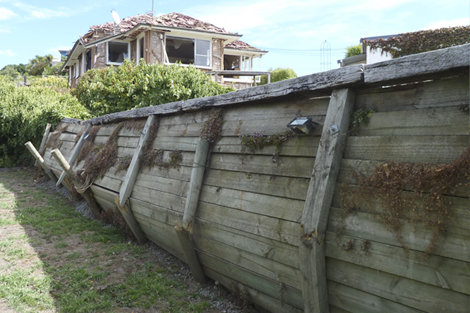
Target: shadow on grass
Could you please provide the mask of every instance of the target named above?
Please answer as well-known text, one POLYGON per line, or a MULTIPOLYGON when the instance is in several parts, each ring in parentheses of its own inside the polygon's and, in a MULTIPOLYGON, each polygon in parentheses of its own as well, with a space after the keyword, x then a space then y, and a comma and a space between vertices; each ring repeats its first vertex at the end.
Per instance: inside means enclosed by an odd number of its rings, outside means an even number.
POLYGON ((175 277, 189 275, 173 275, 181 270, 181 263, 167 264, 156 264, 155 256, 143 246, 139 246, 123 236, 120 230, 95 220, 89 219, 76 212, 70 201, 54 191, 45 189, 36 185, 33 179, 35 173, 31 170, 3 170, 0 174, 0 300, 4 299, 10 307, 20 312, 204 312, 216 312, 210 309, 209 299, 201 294, 198 285, 186 283, 183 278, 175 280, 175 277))

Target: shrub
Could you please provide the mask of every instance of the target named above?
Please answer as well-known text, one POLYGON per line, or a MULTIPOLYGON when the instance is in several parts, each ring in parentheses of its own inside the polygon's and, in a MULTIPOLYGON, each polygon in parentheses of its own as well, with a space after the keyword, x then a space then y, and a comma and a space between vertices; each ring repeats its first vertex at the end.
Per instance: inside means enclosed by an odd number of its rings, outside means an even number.
POLYGON ((142 62, 136 67, 132 61, 126 60, 123 65, 116 68, 112 67, 89 70, 81 79, 73 93, 82 104, 90 111, 92 115, 96 116, 138 108, 157 105, 172 102, 222 94, 234 90, 219 85, 211 81, 210 77, 194 67, 181 67, 177 65, 168 66, 159 64, 150 65, 142 62))
MULTIPOLYGON (((278 68, 274 69, 270 69, 271 75, 271 83, 285 80, 295 78, 297 77, 297 75, 294 70, 293 70, 289 68, 278 68)), ((267 75, 263 75, 262 77, 261 75, 261 80, 260 85, 268 84, 267 83, 267 75)))
POLYGON ((357 45, 350 46, 346 48, 346 54, 345 56, 346 58, 362 54, 362 49, 361 44, 357 44, 357 45))
POLYGON ((0 120, 0 167, 19 165, 28 165, 32 164, 33 159, 31 155, 24 146, 25 142, 30 141, 38 148, 42 138, 46 124, 51 123, 54 127, 65 117, 85 119, 90 117, 86 109, 78 103, 76 99, 68 93, 62 94, 55 91, 48 87, 35 86, 29 87, 19 87, 0 76, 0 120))

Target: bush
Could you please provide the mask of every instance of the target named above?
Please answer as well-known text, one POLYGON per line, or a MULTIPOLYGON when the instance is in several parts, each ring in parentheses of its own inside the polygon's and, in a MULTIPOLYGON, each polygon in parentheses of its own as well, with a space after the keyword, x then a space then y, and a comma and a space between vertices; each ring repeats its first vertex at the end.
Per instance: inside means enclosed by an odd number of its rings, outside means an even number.
POLYGON ((123 65, 116 68, 112 67, 89 70, 81 79, 73 93, 82 104, 95 116, 99 116, 111 113, 172 102, 222 94, 234 90, 219 85, 212 81, 208 75, 193 67, 183 67, 176 65, 169 66, 158 64, 150 65, 142 62, 136 67, 132 61, 126 60, 123 65))
POLYGON ((362 49, 361 44, 357 44, 357 45, 350 46, 346 48, 346 52, 345 56, 346 58, 362 54, 362 49))
MULTIPOLYGON (((277 68, 275 69, 270 69, 271 75, 271 83, 285 80, 295 78, 297 77, 297 75, 294 70, 293 70, 289 68, 277 68)), ((262 75, 261 78, 260 85, 268 84, 267 83, 267 75, 262 75)))
POLYGON ((56 92, 48 87, 33 86, 31 87, 19 87, 0 76, 0 167, 20 165, 31 165, 34 159, 24 146, 27 141, 31 141, 38 149, 47 123, 51 123, 54 128, 64 117, 86 119, 90 117, 86 109, 78 103, 76 99, 68 93, 64 94, 56 92))

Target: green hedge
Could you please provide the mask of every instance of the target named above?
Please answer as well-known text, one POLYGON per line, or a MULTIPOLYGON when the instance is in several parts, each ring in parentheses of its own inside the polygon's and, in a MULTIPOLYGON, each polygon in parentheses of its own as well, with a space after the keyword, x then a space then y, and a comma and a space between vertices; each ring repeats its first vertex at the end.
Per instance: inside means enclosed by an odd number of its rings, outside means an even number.
POLYGON ((15 84, 0 76, 0 167, 7 167, 21 165, 30 165, 34 160, 23 144, 30 140, 38 149, 47 123, 52 123, 54 128, 64 117, 86 119, 91 117, 86 109, 69 93, 59 93, 52 89, 59 86, 51 86, 50 81, 45 84, 51 87, 38 86, 24 87, 19 87, 15 84))
POLYGON ((99 116, 111 113, 124 111, 136 108, 151 106, 172 102, 222 94, 234 90, 219 85, 212 81, 208 75, 191 66, 183 67, 176 65, 169 66, 158 64, 149 65, 142 61, 137 67, 132 61, 126 60, 123 65, 116 68, 112 67, 89 70, 81 79, 73 93, 82 104, 95 116, 99 116))

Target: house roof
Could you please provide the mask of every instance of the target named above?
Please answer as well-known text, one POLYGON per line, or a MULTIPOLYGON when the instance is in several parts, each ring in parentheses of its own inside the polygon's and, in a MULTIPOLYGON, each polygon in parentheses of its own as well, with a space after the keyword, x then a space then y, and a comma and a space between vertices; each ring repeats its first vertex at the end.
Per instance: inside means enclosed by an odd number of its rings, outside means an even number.
POLYGON ((247 43, 240 40, 236 40, 236 41, 230 43, 226 45, 225 44, 225 48, 231 49, 242 50, 256 51, 263 52, 267 52, 267 51, 259 49, 250 45, 247 43))
MULTIPOLYGON (((214 25, 191 17, 180 13, 173 12, 165 15, 157 16, 156 17, 149 14, 136 15, 122 19, 116 30, 123 33, 128 31, 140 24, 148 24, 156 26, 160 26, 189 29, 215 33, 230 34, 234 34, 214 25)), ((102 30, 107 33, 113 33, 115 26, 113 22, 109 22, 104 24, 91 26, 89 34, 96 30, 102 30)))

